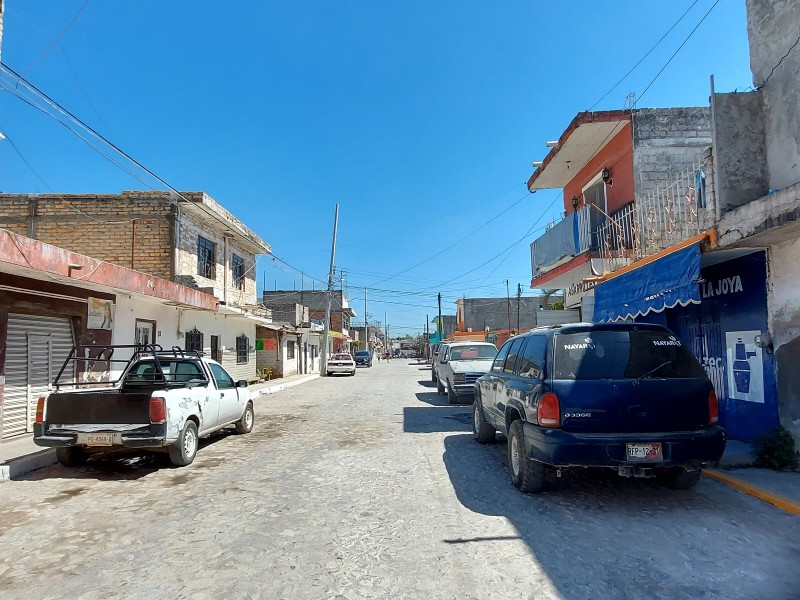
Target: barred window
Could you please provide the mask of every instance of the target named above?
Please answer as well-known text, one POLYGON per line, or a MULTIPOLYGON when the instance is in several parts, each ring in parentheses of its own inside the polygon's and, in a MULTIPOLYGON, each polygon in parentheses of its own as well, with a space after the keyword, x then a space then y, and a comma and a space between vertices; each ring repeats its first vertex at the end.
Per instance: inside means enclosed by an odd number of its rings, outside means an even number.
POLYGON ((198 275, 211 279, 216 279, 216 243, 213 242, 199 235, 198 242, 198 248, 197 252, 198 260, 198 275))
POLYGON ((235 288, 243 291, 245 284, 245 262, 243 258, 236 255, 237 254, 232 254, 232 259, 231 257, 233 281, 235 288))
POLYGON ((287 359, 294 359, 295 357, 295 342, 293 341, 287 341, 287 359))
POLYGON ((249 340, 247 336, 243 335, 236 338, 236 344, 237 364, 244 364, 248 363, 249 359, 249 340))
POLYGON ((185 333, 185 351, 196 351, 202 353, 203 351, 203 333, 196 328, 194 330, 185 333))

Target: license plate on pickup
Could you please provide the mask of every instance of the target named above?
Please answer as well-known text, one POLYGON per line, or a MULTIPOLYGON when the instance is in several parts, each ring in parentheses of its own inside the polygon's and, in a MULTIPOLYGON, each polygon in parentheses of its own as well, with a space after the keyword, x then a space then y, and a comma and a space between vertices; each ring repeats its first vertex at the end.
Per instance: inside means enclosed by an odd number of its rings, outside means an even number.
POLYGON ((647 461, 659 461, 663 460, 662 448, 661 443, 644 443, 640 444, 626 444, 627 454, 627 460, 640 462, 647 461))
POLYGON ((110 433, 90 433, 86 434, 79 434, 77 442, 80 444, 84 444, 88 446, 112 446, 114 442, 114 434, 110 433))

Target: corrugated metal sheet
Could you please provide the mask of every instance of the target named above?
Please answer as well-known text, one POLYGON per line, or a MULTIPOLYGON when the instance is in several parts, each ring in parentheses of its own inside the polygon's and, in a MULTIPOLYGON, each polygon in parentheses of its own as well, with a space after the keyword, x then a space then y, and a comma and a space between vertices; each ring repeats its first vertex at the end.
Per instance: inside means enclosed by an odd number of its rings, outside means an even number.
POLYGON ((18 314, 10 313, 8 319, 7 349, 6 356, 6 383, 4 391, 3 412, 3 437, 6 438, 32 431, 36 401, 40 395, 47 391, 55 375, 73 347, 73 338, 70 318, 18 314))

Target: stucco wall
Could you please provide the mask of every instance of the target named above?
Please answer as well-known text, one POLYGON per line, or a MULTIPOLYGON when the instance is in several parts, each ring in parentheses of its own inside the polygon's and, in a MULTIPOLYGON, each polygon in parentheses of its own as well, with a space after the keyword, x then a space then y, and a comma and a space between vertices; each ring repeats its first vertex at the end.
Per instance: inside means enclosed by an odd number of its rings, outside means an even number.
POLYGON ((644 194, 658 186, 670 182, 675 174, 697 164, 703 160, 705 149, 712 144, 710 109, 705 107, 642 109, 633 113, 633 161, 635 193, 638 200, 644 194))
POLYGON ((795 0, 746 0, 748 20, 748 35, 750 47, 750 64, 755 86, 760 86, 770 77, 761 90, 765 109, 766 156, 769 189, 779 189, 800 182, 800 87, 797 82, 800 71, 800 46, 788 51, 800 36, 800 3, 795 0))
POLYGON ((795 239, 770 247, 770 282, 768 302, 769 317, 777 366, 778 392, 780 416, 782 425, 792 432, 800 450, 800 370, 798 366, 800 362, 800 239, 795 239))

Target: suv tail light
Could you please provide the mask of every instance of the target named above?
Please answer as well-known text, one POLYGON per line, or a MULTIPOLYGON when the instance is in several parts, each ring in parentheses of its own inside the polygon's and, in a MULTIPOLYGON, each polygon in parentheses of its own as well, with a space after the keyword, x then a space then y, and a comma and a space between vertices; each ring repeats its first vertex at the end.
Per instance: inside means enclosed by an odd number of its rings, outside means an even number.
POLYGON ((151 397, 150 402, 149 409, 150 423, 163 423, 167 421, 166 405, 166 401, 164 397, 151 397))
POLYGON ((719 417, 718 400, 715 391, 712 389, 709 393, 708 399, 709 425, 713 425, 717 424, 719 417))
POLYGON ((558 397, 553 393, 545 393, 540 399, 537 413, 539 425, 543 427, 560 427, 560 406, 558 397))
POLYGON ((38 423, 43 423, 44 419, 45 397, 39 397, 37 402, 35 422, 38 423))

